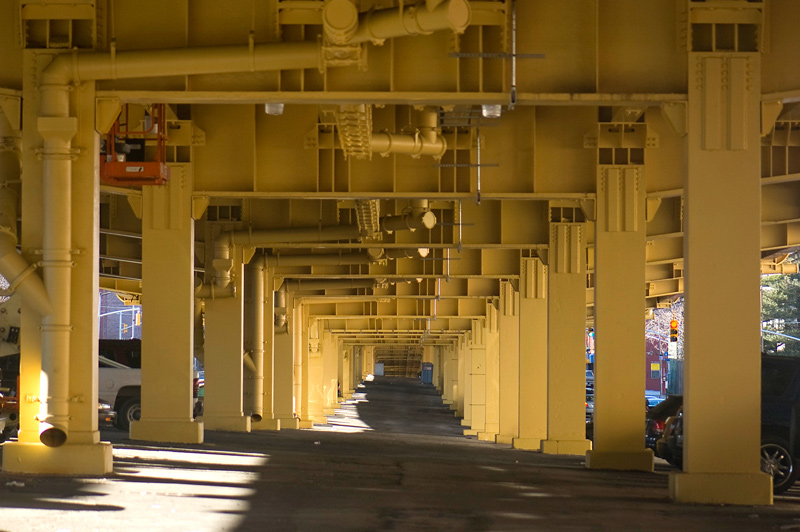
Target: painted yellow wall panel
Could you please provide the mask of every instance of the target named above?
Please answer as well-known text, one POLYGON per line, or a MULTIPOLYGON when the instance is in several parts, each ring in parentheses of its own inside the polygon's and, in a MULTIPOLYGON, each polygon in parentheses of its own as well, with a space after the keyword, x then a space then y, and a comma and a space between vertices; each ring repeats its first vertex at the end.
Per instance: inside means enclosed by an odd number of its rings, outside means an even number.
POLYGON ((762 92, 767 93, 796 90, 800 82, 800 72, 786 66, 800 61, 800 43, 796 37, 797 21, 800 17, 800 4, 791 0, 770 0, 768 4, 766 21, 769 47, 762 56, 762 92))
POLYGON ((451 37, 448 32, 437 32, 431 35, 393 39, 394 54, 393 89, 397 91, 452 91, 456 90, 457 59, 446 56, 452 50, 450 45, 451 37), (420 75, 420 61, 424 62, 427 66, 424 71, 424 75, 420 75))
POLYGON ((598 92, 643 93, 685 93, 686 78, 685 56, 680 45, 677 12, 681 0, 670 0, 651 3, 634 0, 600 0, 598 8, 599 25, 598 34, 598 55, 599 75, 598 92))
POLYGON ((518 91, 523 92, 595 92, 596 86, 596 0, 587 0, 578 2, 517 2, 518 31, 517 53, 546 54, 544 59, 526 59, 518 61, 518 91))
POLYGON ((535 192, 582 192, 595 190, 593 184, 596 154, 596 150, 583 148, 583 135, 578 135, 577 131, 589 132, 596 128, 597 120, 597 110, 591 107, 572 107, 568 108, 548 107, 538 107, 536 111, 535 192))
POLYGON ((546 210, 547 206, 546 202, 513 201, 505 200, 502 206, 502 242, 509 245, 520 244, 531 244, 545 242, 548 236, 546 221, 546 210))
POLYGON ((518 107, 511 111, 504 113, 503 120, 488 122, 498 127, 481 128, 482 141, 481 148, 481 164, 488 165, 481 168, 481 191, 486 193, 497 192, 533 192, 534 156, 534 109, 530 107, 518 107))
POLYGON ((18 31, 15 21, 18 17, 18 5, 14 2, 0 2, 0 63, 3 67, 0 71, 0 87, 20 90, 22 86, 22 70, 23 58, 17 41, 18 31))
POLYGON ((198 146, 194 151, 197 189, 215 188, 223 179, 230 190, 252 190, 253 171, 255 163, 254 143, 255 129, 255 110, 253 106, 247 105, 233 106, 205 105, 193 107, 193 121, 206 132, 206 142, 204 146, 198 146))
POLYGON ((301 142, 304 136, 316 126, 318 110, 316 106, 307 106, 287 105, 283 115, 278 116, 268 115, 261 109, 256 109, 256 181, 258 190, 266 191, 285 190, 312 192, 317 190, 317 159, 316 150, 311 148, 306 149, 301 142))

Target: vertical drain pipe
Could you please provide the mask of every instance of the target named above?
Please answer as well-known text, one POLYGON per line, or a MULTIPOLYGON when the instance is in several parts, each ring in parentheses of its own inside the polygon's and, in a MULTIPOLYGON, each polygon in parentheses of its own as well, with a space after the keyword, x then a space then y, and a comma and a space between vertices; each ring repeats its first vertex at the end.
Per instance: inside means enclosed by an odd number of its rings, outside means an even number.
POLYGON ((263 412, 264 377, 264 324, 265 302, 265 260, 263 254, 253 258, 247 266, 246 276, 252 276, 250 285, 252 292, 250 300, 251 306, 250 317, 252 321, 250 325, 252 348, 252 360, 255 365, 253 395, 253 410, 251 414, 251 419, 257 422, 262 420, 263 412))
POLYGON ((45 446, 56 447, 63 445, 67 439, 69 424, 69 358, 71 319, 70 313, 72 260, 71 253, 71 186, 72 156, 71 141, 77 131, 77 119, 69 116, 69 86, 61 80, 53 81, 44 74, 40 88, 40 116, 38 120, 38 130, 44 140, 43 155, 43 209, 44 213, 43 250, 43 268, 45 285, 54 311, 42 320, 42 370, 40 386, 40 440, 45 446))

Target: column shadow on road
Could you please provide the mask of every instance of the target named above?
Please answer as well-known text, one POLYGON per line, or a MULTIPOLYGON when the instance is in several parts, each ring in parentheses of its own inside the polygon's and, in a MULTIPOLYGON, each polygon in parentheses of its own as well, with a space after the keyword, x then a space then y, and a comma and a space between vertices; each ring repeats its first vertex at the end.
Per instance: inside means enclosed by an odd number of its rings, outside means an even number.
POLYGON ((409 434, 433 436, 463 436, 462 427, 449 406, 443 404, 442 397, 435 387, 429 384, 422 384, 417 378, 375 377, 373 381, 368 381, 359 387, 352 399, 340 405, 335 416, 328 417, 328 426, 341 428, 343 432, 356 432, 364 430, 386 433, 409 434))

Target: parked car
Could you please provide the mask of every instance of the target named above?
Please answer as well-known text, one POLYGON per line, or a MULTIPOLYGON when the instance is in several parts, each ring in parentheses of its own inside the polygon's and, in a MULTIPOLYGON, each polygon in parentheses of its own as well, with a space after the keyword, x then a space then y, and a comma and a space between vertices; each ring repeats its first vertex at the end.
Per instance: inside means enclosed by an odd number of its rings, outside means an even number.
MULTIPOLYGON (((761 403, 761 470, 773 476, 773 493, 782 493, 792 486, 800 473, 800 384, 800 357, 763 355, 761 369, 762 376, 761 385, 762 392, 761 403)), ((669 434, 664 433, 664 439, 676 465, 681 464, 684 441, 683 426, 683 417, 679 416, 674 422, 669 434)))
POLYGON ((593 417, 594 405, 594 396, 593 389, 587 388, 586 391, 585 407, 586 409, 586 419, 587 423, 592 421, 593 417))
POLYGON ((671 395, 657 405, 651 408, 646 412, 645 431, 645 444, 647 448, 653 449, 657 456, 660 456, 657 449, 656 444, 664 435, 665 423, 670 416, 675 416, 682 405, 682 395, 671 395))
POLYGON ((648 410, 651 409, 662 402, 664 399, 664 397, 659 395, 646 395, 645 397, 648 410))

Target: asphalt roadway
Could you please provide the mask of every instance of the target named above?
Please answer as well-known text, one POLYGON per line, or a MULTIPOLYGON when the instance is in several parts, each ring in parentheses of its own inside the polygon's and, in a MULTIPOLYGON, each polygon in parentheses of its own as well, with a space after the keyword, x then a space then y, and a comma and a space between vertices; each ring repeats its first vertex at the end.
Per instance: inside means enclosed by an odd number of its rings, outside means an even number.
POLYGON ((462 436, 459 423, 432 388, 415 380, 380 378, 368 383, 325 424, 308 430, 248 433, 207 432, 201 445, 158 445, 133 441, 118 430, 103 431, 102 437, 114 443, 114 473, 106 478, 70 478, 0 474, 0 531, 28 532, 155 531, 199 532, 204 531, 494 531, 734 531, 800 530, 800 487, 780 496, 771 507, 714 506, 677 504, 668 500, 668 465, 660 462, 655 473, 598 471, 587 470, 580 456, 552 456, 516 450, 462 436))

